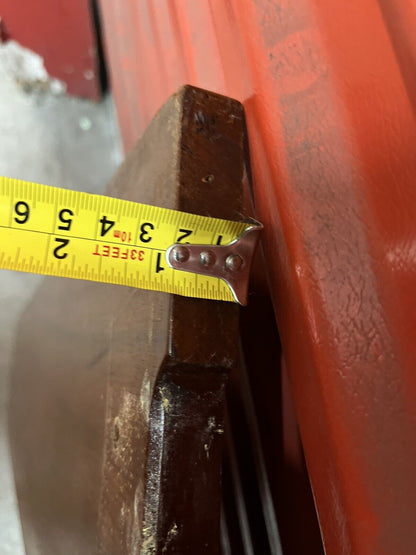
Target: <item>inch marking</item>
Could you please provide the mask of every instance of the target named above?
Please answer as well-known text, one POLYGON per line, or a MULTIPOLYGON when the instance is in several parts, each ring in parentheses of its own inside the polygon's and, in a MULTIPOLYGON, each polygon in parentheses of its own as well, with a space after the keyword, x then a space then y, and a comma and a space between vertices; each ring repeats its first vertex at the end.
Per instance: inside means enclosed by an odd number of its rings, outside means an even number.
MULTIPOLYGON (((65 235, 58 233, 28 229, 21 228, 19 231, 34 233, 56 237, 77 239, 87 241, 93 243, 100 242, 98 243, 113 244, 119 246, 123 246, 123 243, 101 239, 94 239, 86 237, 73 235, 65 235)), ((136 247, 142 249, 158 251, 159 249, 148 246, 144 246, 140 244, 132 244, 131 247, 136 247)), ((9 229, 9 226, 0 225, 0 228, 9 229)), ((15 227, 11 229, 16 229, 15 227)))
POLYGON ((198 278, 172 268, 166 259, 166 250, 176 242, 198 244, 214 245, 224 237, 228 241, 237 239, 249 226, 240 222, 233 222, 176 211, 109 197, 62 189, 0 177, 0 211, 8 225, 0 225, 0 268, 20 270, 65 277, 122 284, 196 297, 234 300, 234 296, 226 282, 213 277, 198 278))

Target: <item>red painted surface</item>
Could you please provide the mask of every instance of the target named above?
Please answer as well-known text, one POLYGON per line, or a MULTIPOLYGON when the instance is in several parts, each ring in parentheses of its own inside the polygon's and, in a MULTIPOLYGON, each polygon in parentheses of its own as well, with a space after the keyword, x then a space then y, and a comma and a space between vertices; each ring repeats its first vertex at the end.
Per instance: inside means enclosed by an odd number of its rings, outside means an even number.
POLYGON ((413 520, 416 513, 416 349, 416 136, 415 113, 416 83, 416 12, 413 0, 311 0, 149 1, 102 0, 113 83, 126 149, 130 148, 163 101, 185 82, 235 97, 244 103, 247 116, 257 216, 265 224, 264 245, 285 362, 289 374, 304 449, 326 551, 328 555, 350 554, 405 555, 416 552, 416 531, 413 520))
POLYGON ((96 38, 89 0, 0 0, 0 15, 7 37, 36 52, 44 58, 45 66, 50 75, 61 80, 67 84, 67 92, 74 95, 98 100, 100 96, 100 84, 99 77, 96 38))

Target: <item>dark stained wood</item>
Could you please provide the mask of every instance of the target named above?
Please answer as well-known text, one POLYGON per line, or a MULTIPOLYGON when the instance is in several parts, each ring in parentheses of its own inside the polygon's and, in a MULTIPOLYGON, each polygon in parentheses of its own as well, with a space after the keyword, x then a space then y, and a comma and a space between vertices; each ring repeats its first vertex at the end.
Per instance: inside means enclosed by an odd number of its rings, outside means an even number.
MULTIPOLYGON (((51 278, 46 279, 22 319, 14 367, 10 413, 10 433, 17 489, 27 554, 175 554, 219 553, 220 474, 224 423, 224 400, 226 379, 237 358, 238 334, 238 306, 228 303, 190 299, 123 287, 51 278)), ((226 98, 191 87, 184 87, 164 105, 109 186, 109 194, 126 199, 222 218, 242 219, 242 184, 244 172, 244 119, 241 104, 226 98), (203 179, 212 174, 214 181, 203 179)))

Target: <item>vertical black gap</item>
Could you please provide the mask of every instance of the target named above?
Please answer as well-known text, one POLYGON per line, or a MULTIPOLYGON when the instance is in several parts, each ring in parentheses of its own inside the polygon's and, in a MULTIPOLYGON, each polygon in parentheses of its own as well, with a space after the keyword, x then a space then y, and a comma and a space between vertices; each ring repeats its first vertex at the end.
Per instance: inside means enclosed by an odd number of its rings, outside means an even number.
MULTIPOLYGON (((252 297, 249 305, 241 314, 241 338, 244 354, 246 373, 254 411, 263 453, 266 473, 273 502, 283 554, 296 555, 306 553, 310 555, 323 555, 323 549, 319 526, 306 467, 302 458, 295 467, 285 456, 283 436, 282 381, 280 362, 281 355, 279 335, 272 304, 266 290, 260 289, 252 297)), ((250 414, 245 416, 250 420, 250 414)))
POLYGON ((96 37, 96 42, 98 66, 98 72, 101 89, 103 94, 108 91, 109 85, 108 72, 107 70, 106 61, 103 43, 103 31, 100 12, 97 0, 90 0, 90 9, 94 26, 96 37))
POLYGON ((241 479, 241 484, 253 545, 255 552, 264 555, 270 555, 271 553, 260 494, 254 457, 253 448, 249 431, 249 426, 242 401, 241 390, 240 376, 238 376, 238 390, 231 389, 228 400, 230 431, 235 448, 238 464, 238 468, 241 479))
POLYGON ((241 396, 251 442, 251 451, 255 468, 257 484, 262 505, 263 515, 267 530, 271 553, 274 555, 282 555, 282 549, 279 531, 276 516, 275 505, 273 501, 263 446, 261 439, 258 416, 255 408, 246 367, 243 359, 241 365, 240 380, 241 396))
POLYGON ((223 474, 222 478, 223 488, 223 504, 222 508, 223 512, 222 526, 223 528, 221 532, 223 534, 227 533, 232 555, 241 555, 245 552, 242 540, 242 535, 239 522, 238 513, 233 487, 233 481, 229 458, 228 456, 225 456, 223 466, 223 474))
POLYGON ((1 13, 0 15, 0 43, 3 42, 8 42, 6 41, 10 40, 10 36, 8 32, 7 28, 4 21, 1 17, 1 13))

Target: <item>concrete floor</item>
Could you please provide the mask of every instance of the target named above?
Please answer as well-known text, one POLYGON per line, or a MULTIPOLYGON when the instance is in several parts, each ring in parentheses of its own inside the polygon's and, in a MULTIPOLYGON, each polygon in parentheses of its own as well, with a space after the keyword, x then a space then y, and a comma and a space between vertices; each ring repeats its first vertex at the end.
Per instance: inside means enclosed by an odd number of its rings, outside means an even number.
MULTIPOLYGON (((43 87, 36 87, 27 93, 17 84, 6 57, 2 55, 4 46, 0 44, 0 175, 89 192, 101 192, 121 161, 121 146, 112 102, 110 96, 99 104, 55 94, 43 87)), ((13 353, 16 330, 20 316, 41 280, 40 276, 0 270, 0 555, 22 555, 24 552, 12 474, 7 435, 7 409, 10 366, 13 353)))

